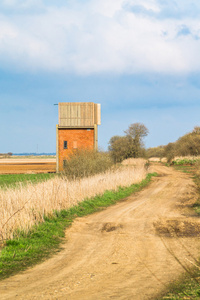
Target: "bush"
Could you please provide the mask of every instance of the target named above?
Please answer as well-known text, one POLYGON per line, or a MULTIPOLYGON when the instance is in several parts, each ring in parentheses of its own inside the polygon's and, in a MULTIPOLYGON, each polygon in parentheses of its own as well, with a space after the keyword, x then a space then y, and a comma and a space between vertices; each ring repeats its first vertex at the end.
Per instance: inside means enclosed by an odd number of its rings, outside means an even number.
POLYGON ((156 147, 148 148, 146 152, 147 157, 149 158, 154 157, 163 158, 165 153, 164 152, 164 146, 158 146, 156 147))
POLYGON ((87 177, 100 173, 104 172, 112 167, 113 163, 113 162, 109 154, 105 152, 100 152, 92 150, 84 149, 76 149, 69 157, 69 158, 64 161, 64 169, 63 174, 69 179, 71 179, 87 177))
POLYGON ((130 158, 146 157, 146 151, 144 147, 144 143, 143 140, 148 134, 148 130, 144 124, 140 123, 132 123, 126 131, 124 131, 126 135, 124 136, 114 136, 110 139, 108 148, 112 157, 115 162, 116 163, 121 162, 125 159, 130 158))

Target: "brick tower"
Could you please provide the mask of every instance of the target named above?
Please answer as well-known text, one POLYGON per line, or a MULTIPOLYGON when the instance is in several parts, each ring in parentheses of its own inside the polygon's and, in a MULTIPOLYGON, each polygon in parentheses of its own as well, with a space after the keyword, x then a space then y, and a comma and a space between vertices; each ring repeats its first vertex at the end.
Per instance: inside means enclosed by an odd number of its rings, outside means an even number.
POLYGON ((96 104, 92 102, 85 102, 75 103, 58 103, 59 119, 59 123, 56 127, 56 136, 57 141, 56 146, 56 171, 58 172, 63 170, 63 166, 64 162, 68 157, 70 153, 76 149, 84 149, 84 148, 97 150, 98 146, 98 137, 97 126, 101 124, 101 108, 100 104, 96 104))

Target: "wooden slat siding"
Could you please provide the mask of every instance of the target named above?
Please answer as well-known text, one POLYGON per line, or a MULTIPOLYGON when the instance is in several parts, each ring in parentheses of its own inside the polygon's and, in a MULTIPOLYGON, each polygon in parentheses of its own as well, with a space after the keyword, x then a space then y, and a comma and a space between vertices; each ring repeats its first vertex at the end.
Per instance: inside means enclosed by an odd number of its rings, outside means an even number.
POLYGON ((77 106, 77 126, 81 126, 81 106, 79 106, 81 105, 77 106))
POLYGON ((96 104, 97 110, 97 116, 96 123, 97 125, 101 125, 101 104, 96 104))
POLYGON ((59 126, 75 128, 82 127, 94 127, 95 124, 99 124, 100 122, 100 105, 89 102, 78 103, 74 102, 76 103, 59 103, 59 126))
POLYGON ((101 105, 99 104, 94 104, 94 124, 99 125, 101 125, 101 105))
POLYGON ((85 107, 84 103, 80 104, 81 106, 81 125, 84 126, 85 126, 85 122, 86 124, 85 120, 86 116, 85 107))

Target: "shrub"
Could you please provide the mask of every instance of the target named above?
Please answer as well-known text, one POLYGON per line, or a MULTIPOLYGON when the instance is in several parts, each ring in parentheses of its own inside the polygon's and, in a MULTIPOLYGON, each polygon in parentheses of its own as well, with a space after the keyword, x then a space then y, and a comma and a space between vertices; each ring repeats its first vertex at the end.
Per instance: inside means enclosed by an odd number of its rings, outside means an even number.
POLYGON ((156 147, 148 148, 146 153, 148 158, 156 157, 161 158, 163 158, 165 154, 164 151, 164 146, 158 146, 156 147))
POLYGON ((114 136, 110 139, 108 148, 115 163, 120 162, 121 162, 125 159, 130 158, 146 157, 146 151, 144 147, 144 143, 143 140, 148 134, 148 130, 144 124, 140 123, 132 123, 126 131, 124 131, 126 135, 124 136, 114 136))
POLYGON ((88 177, 98 173, 102 173, 112 167, 113 163, 113 162, 109 154, 105 152, 100 152, 92 150, 84 149, 77 149, 65 160, 64 165, 64 169, 63 174, 69 179, 88 177))

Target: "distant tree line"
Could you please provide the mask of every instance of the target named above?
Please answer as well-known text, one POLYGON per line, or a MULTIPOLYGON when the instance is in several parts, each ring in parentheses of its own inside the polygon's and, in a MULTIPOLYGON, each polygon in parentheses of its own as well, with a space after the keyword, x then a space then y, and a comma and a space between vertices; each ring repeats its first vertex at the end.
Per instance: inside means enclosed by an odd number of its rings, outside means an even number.
POLYGON ((187 156, 191 155, 192 156, 196 156, 200 155, 200 127, 196 126, 192 131, 179 138, 176 142, 167 144, 166 146, 160 146, 152 148, 147 149, 147 155, 149 158, 152 157, 158 157, 163 158, 161 157, 166 157, 169 163, 175 156, 187 156))
POLYGON ((7 152, 9 153, 0 153, 0 156, 12 156, 14 154, 11 152, 7 152))

